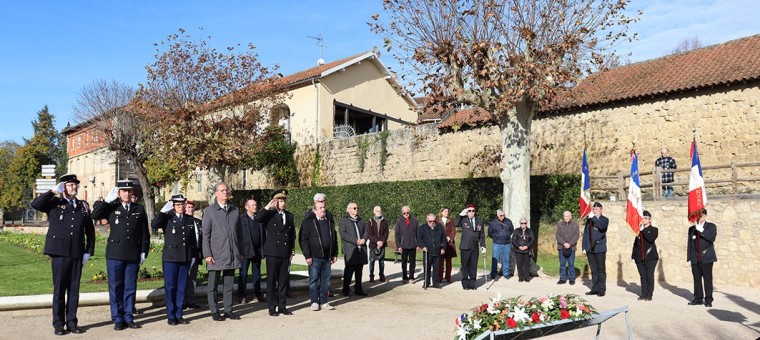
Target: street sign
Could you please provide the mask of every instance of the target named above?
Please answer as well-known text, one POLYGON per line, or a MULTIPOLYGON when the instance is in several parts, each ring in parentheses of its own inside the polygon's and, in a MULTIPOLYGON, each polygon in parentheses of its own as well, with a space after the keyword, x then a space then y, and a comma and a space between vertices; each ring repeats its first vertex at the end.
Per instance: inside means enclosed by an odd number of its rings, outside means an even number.
POLYGON ((41 168, 41 176, 44 177, 55 177, 55 171, 56 165, 52 164, 54 165, 42 165, 41 168))
POLYGON ((52 189, 57 185, 56 181, 57 180, 53 178, 51 179, 36 179, 36 188, 35 192, 38 193, 43 193, 52 189))

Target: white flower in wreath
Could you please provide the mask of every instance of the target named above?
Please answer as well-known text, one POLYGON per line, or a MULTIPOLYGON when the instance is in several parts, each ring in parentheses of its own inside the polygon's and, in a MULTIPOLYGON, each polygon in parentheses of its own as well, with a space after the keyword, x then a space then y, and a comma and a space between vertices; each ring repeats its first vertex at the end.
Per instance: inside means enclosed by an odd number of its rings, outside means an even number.
POLYGON ((481 325, 480 324, 481 320, 473 319, 472 322, 472 328, 473 330, 477 330, 481 329, 481 325))
POLYGON ((489 303, 486 305, 488 305, 487 312, 490 314, 499 314, 501 311, 495 306, 500 303, 501 303, 501 293, 498 293, 495 299, 490 299, 489 303))
POLYGON ((528 314, 527 314, 522 306, 516 306, 513 311, 509 313, 509 316, 513 318, 516 322, 524 322, 529 320, 530 318, 528 314))
POLYGON ((466 340, 469 333, 469 331, 466 326, 467 325, 463 325, 459 327, 457 327, 457 334, 458 340, 466 340))
POLYGON ((547 310, 551 310, 555 308, 555 305, 553 300, 551 299, 546 299, 546 300, 542 302, 542 305, 543 309, 547 310))

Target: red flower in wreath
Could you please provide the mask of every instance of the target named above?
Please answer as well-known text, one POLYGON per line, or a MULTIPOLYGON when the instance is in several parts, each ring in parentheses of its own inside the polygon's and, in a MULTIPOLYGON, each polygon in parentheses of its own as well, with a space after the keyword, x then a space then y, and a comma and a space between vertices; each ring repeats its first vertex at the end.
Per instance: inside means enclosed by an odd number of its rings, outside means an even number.
POLYGON ((561 309, 560 315, 561 319, 566 319, 570 317, 570 313, 567 310, 563 309, 562 311, 561 309))
POLYGON ((538 313, 537 312, 533 312, 532 316, 531 316, 534 323, 538 323, 540 321, 540 317, 538 313))
POLYGON ((516 321, 512 318, 508 318, 506 321, 509 328, 515 328, 517 325, 516 321))

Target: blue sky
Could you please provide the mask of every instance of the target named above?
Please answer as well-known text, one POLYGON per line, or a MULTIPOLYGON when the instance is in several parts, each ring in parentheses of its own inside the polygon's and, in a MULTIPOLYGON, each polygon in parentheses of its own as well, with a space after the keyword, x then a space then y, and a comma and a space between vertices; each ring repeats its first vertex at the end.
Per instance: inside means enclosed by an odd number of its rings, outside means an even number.
MULTIPOLYGON (((97 79, 115 80, 135 85, 145 79, 144 66, 154 61, 154 44, 181 27, 198 37, 197 27, 203 27, 203 35, 212 35, 212 45, 219 48, 238 43, 254 43, 264 65, 280 64, 283 75, 315 66, 320 50, 309 37, 322 33, 325 39, 324 59, 330 61, 382 46, 382 39, 372 33, 366 24, 372 14, 382 11, 382 0, 287 1, 102 1, 16 1, 4 3, 0 9, 0 120, 0 140, 14 140, 20 143, 32 135, 31 121, 45 104, 56 117, 56 126, 62 128, 70 121, 74 123, 73 110, 79 90, 97 79)), ((708 1, 675 0, 671 1, 635 1, 631 8, 645 11, 641 21, 632 26, 632 30, 639 33, 639 41, 618 46, 619 52, 631 52, 631 60, 635 62, 663 56, 685 38, 698 37, 706 46, 760 33, 760 20, 754 17, 760 10, 760 0, 708 1)), ((380 59, 393 68, 394 63, 388 55, 380 59)))

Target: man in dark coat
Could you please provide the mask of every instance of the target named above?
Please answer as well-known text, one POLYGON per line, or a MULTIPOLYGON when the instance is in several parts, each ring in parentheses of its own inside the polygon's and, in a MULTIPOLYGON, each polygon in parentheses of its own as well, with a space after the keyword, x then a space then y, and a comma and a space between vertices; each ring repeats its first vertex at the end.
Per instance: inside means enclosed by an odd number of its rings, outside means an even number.
POLYGON ((655 280, 654 279, 654 272, 659 258, 657 248, 655 242, 658 236, 658 229, 651 225, 651 213, 645 210, 643 214, 641 229, 635 238, 632 251, 632 258, 636 264, 639 273, 642 290, 639 300, 651 301, 652 299, 655 280))
POLYGON ((110 230, 105 253, 109 286, 109 292, 111 315, 115 330, 119 331, 128 327, 134 329, 142 327, 134 322, 134 308, 138 269, 148 254, 150 247, 150 240, 146 210, 142 206, 131 201, 135 184, 130 180, 119 180, 104 201, 98 202, 93 206, 92 218, 96 220, 107 219, 110 230))
POLYGON ((197 275, 199 266, 204 259, 202 248, 202 220, 194 217, 195 205, 192 201, 187 200, 185 206, 185 213, 192 218, 193 223, 194 237, 197 246, 195 250, 194 259, 191 263, 188 275, 186 290, 185 289, 184 309, 195 309, 200 307, 195 302, 195 290, 197 283, 197 275))
POLYGON ((570 285, 575 285, 576 276, 574 264, 575 260, 575 253, 580 236, 578 223, 573 221, 571 211, 563 211, 563 220, 558 222, 555 235, 557 243, 557 247, 559 255, 560 265, 559 270, 560 274, 560 278, 557 284, 563 284, 569 279, 570 285))
POLYGON ((609 222, 608 218, 602 215, 602 204, 596 201, 593 205, 592 211, 587 219, 585 224, 582 245, 583 251, 587 256, 592 275, 592 285, 591 290, 585 295, 597 295, 601 297, 606 294, 606 254, 607 250, 606 241, 606 233, 608 228, 609 222))
POLYGON ((299 233, 299 242, 309 270, 309 295, 311 303, 311 310, 316 311, 323 309, 331 310, 335 308, 328 303, 328 292, 330 288, 331 265, 337 261, 338 247, 336 230, 334 221, 326 216, 325 200, 314 202, 312 213, 307 215, 303 221, 299 233))
POLYGON ((370 282, 374 282, 374 266, 375 262, 378 262, 379 268, 379 280, 382 282, 387 282, 384 271, 385 251, 389 235, 389 223, 383 216, 382 208, 376 205, 373 209, 374 216, 367 222, 367 227, 369 238, 368 246, 369 245, 370 258, 369 262, 370 282))
POLYGON ((475 216, 476 208, 473 204, 467 204, 466 208, 459 214, 456 223, 457 226, 462 229, 462 234, 460 242, 462 281, 463 290, 476 290, 478 255, 478 248, 485 257, 486 252, 485 231, 485 227, 481 218, 475 216))
POLYGON ((60 177, 58 185, 49 191, 42 194, 32 201, 31 206, 35 209, 48 215, 49 228, 47 233, 43 253, 51 257, 53 284, 53 323, 55 335, 65 335, 64 326, 72 333, 79 334, 84 332, 78 325, 77 313, 82 266, 87 263, 90 257, 94 253, 95 235, 93 223, 87 203, 77 199, 79 181, 75 174, 68 174, 60 177))
POLYGON ((426 216, 426 225, 421 226, 418 232, 418 245, 424 252, 423 256, 427 258, 425 262, 427 266, 425 269, 426 275, 424 278, 423 288, 431 287, 431 276, 432 278, 432 286, 441 289, 440 270, 440 264, 441 256, 445 254, 445 250, 447 245, 446 235, 443 226, 437 223, 435 214, 431 213, 426 216))
POLYGON ((286 307, 286 302, 290 262, 294 254, 295 246, 295 230, 293 214, 286 210, 287 189, 276 190, 273 197, 264 209, 259 210, 255 216, 254 220, 262 224, 265 230, 264 255, 266 259, 267 277, 267 296, 269 315, 274 317, 280 314, 293 315, 286 307))
POLYGON ((233 302, 232 297, 233 293, 234 273, 236 269, 240 268, 242 257, 240 252, 241 226, 239 210, 229 200, 231 192, 225 183, 220 182, 215 185, 215 202, 203 210, 202 231, 203 250, 209 275, 207 297, 212 319, 216 321, 221 321, 227 318, 235 320, 241 319, 238 315, 232 311, 233 302), (216 300, 216 294, 218 282, 218 276, 221 272, 223 279, 223 291, 224 315, 220 315, 216 300))
POLYGON ((416 243, 419 224, 415 217, 411 215, 410 206, 402 206, 402 216, 396 222, 394 228, 395 243, 397 247, 396 251, 401 254, 402 276, 403 283, 414 282, 414 277, 416 261, 416 251, 419 250, 416 243))
POLYGON ((247 295, 247 286, 248 268, 251 267, 252 276, 251 281, 253 283, 254 295, 259 302, 265 302, 263 294, 261 290, 261 263, 263 255, 264 231, 262 225, 254 220, 255 213, 257 212, 257 202, 253 199, 248 199, 245 203, 245 213, 241 215, 242 229, 241 248, 242 262, 238 282, 238 296, 240 303, 252 301, 247 295))
POLYGON ((339 222, 339 231, 342 241, 345 264, 342 293, 345 297, 350 296, 349 286, 353 275, 355 280, 354 289, 355 294, 361 296, 367 296, 362 287, 362 282, 361 282, 363 265, 368 263, 368 254, 367 249, 368 233, 366 229, 366 224, 358 214, 358 207, 356 203, 350 202, 347 207, 347 213, 339 222))
POLYGON ((717 226, 710 222, 706 222, 707 214, 706 209, 703 209, 695 225, 691 226, 688 230, 687 260, 691 266, 694 283, 694 299, 687 304, 692 305, 701 305, 704 300, 705 307, 712 307, 713 297, 713 265, 717 260, 714 244, 717 236, 717 226))
POLYGON ((155 228, 163 230, 164 238, 164 248, 162 254, 162 259, 165 287, 165 298, 167 313, 168 325, 188 324, 189 322, 183 318, 183 308, 189 270, 196 254, 194 222, 193 217, 185 214, 185 205, 186 199, 183 195, 179 194, 173 196, 155 216, 151 224, 155 228))
POLYGON ((511 248, 510 244, 512 234, 515 229, 511 220, 505 216, 505 212, 501 209, 497 209, 497 217, 489 223, 488 232, 488 237, 493 240, 492 248, 491 271, 490 276, 493 281, 498 274, 498 263, 500 259, 502 262, 502 274, 505 278, 509 278, 509 272, 511 252, 511 248))

